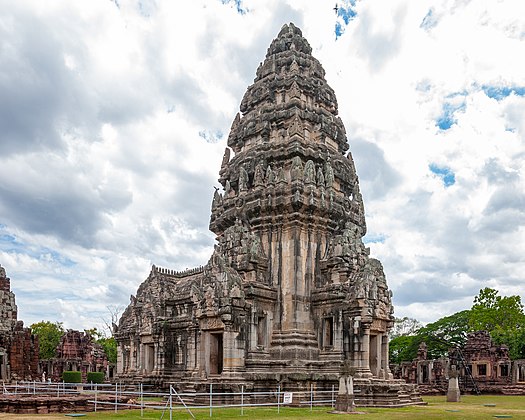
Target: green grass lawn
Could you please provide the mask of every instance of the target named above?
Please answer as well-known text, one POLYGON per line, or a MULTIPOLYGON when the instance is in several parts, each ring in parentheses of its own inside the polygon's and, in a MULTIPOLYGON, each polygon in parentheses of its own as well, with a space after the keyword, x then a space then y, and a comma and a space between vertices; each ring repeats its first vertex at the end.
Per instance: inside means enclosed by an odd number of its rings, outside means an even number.
MULTIPOLYGON (((356 410, 367 414, 358 418, 373 419, 488 419, 504 418, 525 419, 525 396, 503 396, 499 395, 489 396, 468 396, 461 396, 462 401, 458 403, 447 403, 444 396, 423 398, 429 405, 389 409, 371 408, 358 408, 356 410)), ((212 419, 239 419, 243 418, 276 420, 281 419, 308 419, 333 420, 339 418, 349 418, 349 414, 329 414, 329 408, 314 408, 312 412, 307 408, 281 408, 280 413, 277 413, 277 407, 259 408, 244 409, 244 417, 240 416, 240 408, 214 409, 212 419)), ((85 419, 160 419, 162 412, 157 410, 145 410, 142 418, 139 410, 122 410, 117 413, 109 412, 86 413, 85 419)), ((47 420, 66 419, 65 414, 23 416, 5 417, 0 413, 0 419, 15 418, 19 420, 41 418, 47 420)), ((210 419, 209 409, 193 410, 196 420, 210 419)), ((184 409, 175 411, 173 415, 173 419, 192 419, 184 409)), ((169 419, 169 412, 164 412, 164 420, 169 419)))

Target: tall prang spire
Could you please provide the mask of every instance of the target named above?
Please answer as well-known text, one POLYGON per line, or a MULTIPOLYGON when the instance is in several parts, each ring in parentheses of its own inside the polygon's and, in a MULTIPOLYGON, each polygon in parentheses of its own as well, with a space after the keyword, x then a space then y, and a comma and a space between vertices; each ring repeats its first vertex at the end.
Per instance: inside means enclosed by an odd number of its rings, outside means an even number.
MULTIPOLYGON (((339 225, 326 221, 332 232, 342 230, 347 221, 357 225, 361 238, 366 232, 364 210, 351 153, 343 157, 348 148, 345 128, 338 114, 337 102, 334 92, 325 80, 325 72, 318 60, 311 55, 312 49, 298 27, 290 23, 283 27, 268 49, 264 62, 259 65, 254 82, 247 90, 241 102, 240 111, 234 119, 228 139, 228 145, 236 155, 230 162, 230 152, 228 148, 220 172, 219 181, 224 188, 220 209, 215 198, 210 227, 218 235, 238 219, 250 219, 251 206, 244 207, 253 198, 267 202, 269 197, 275 195, 275 189, 262 194, 256 187, 257 182, 261 183, 261 173, 269 168, 272 174, 281 174, 289 189, 280 184, 281 197, 285 202, 292 201, 321 209, 328 219, 340 221, 339 225), (308 191, 294 187, 293 183, 298 177, 296 173, 299 167, 305 167, 309 160, 308 170, 316 172, 316 182, 319 174, 324 178, 322 186, 311 182, 308 191), (231 198, 236 198, 234 212, 231 198), (238 206, 242 197, 242 209, 238 206)), ((268 180, 263 177, 262 182, 266 184, 268 180)))
POLYGON ((247 273, 247 278, 279 288, 279 316, 275 323, 272 343, 276 349, 291 348, 299 335, 303 341, 301 357, 311 358, 319 346, 311 332, 314 327, 310 302, 314 288, 332 282, 344 272, 346 276, 354 276, 364 269, 367 253, 361 239, 366 232, 363 204, 351 154, 345 156, 348 146, 345 129, 339 116, 335 94, 328 84, 321 63, 311 55, 312 49, 298 28, 291 23, 284 26, 269 47, 264 61, 257 70, 254 82, 248 89, 241 102, 240 111, 234 119, 228 139, 228 145, 236 155, 230 160, 230 150, 226 150, 218 179, 225 191, 216 194, 213 201, 210 228, 217 236, 220 249, 232 267, 247 273), (254 238, 243 242, 258 242, 261 251, 256 259, 234 243, 242 230, 254 238), (355 262, 341 269, 341 262, 344 258, 355 262))

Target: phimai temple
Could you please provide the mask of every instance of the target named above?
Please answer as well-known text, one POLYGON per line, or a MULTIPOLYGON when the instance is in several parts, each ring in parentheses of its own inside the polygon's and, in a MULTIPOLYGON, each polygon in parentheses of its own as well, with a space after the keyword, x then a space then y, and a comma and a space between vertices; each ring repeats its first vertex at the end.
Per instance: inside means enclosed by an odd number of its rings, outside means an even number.
POLYGON ((215 249, 208 263, 204 266, 181 272, 153 266, 147 279, 141 284, 114 330, 118 345, 117 378, 122 381, 150 383, 163 386, 169 383, 182 383, 195 387, 212 382, 225 388, 241 383, 254 390, 265 389, 280 384, 290 390, 337 386, 342 371, 353 374, 358 405, 401 405, 420 401, 414 386, 392 378, 388 360, 388 333, 393 324, 393 305, 381 263, 370 255, 362 240, 366 232, 364 209, 358 178, 334 92, 325 79, 325 73, 319 61, 312 56, 312 49, 297 27, 288 23, 272 42, 251 86, 247 89, 233 122, 219 173, 220 190, 216 189, 211 206, 210 230, 216 235, 215 249))

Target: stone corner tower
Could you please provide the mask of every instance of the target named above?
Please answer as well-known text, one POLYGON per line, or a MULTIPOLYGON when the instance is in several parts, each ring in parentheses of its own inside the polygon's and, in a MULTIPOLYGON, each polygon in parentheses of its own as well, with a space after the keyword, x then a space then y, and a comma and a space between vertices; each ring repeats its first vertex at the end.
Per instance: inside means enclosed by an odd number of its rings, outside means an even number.
POLYGON ((361 405, 402 404, 400 395, 416 395, 392 378, 388 363, 388 332, 393 323, 391 297, 380 262, 370 257, 362 239, 366 232, 363 203, 358 180, 334 93, 325 80, 325 72, 298 28, 290 24, 284 26, 270 47, 240 105, 240 113, 234 118, 219 174, 220 188, 214 193, 209 227, 218 237, 213 255, 205 266, 181 272, 154 266, 123 314, 115 333, 118 344, 117 376, 120 380, 149 382, 157 384, 180 381, 200 387, 211 380, 223 387, 243 382, 252 389, 267 389, 286 382, 288 389, 307 389, 314 382, 318 390, 336 385, 342 372, 351 372, 362 390, 361 405))

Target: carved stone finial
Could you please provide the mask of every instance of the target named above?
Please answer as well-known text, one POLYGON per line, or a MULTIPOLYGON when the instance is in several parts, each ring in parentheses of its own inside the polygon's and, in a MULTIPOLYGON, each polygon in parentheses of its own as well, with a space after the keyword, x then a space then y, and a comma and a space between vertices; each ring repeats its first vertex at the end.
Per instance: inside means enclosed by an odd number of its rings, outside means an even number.
POLYGON ((275 181, 275 174, 272 169, 270 165, 267 166, 266 175, 266 182, 269 184, 273 184, 275 181))
POLYGON ((264 183, 264 172, 263 168, 262 163, 259 163, 256 167, 255 171, 254 180, 254 185, 257 186, 262 186, 264 183))
POLYGON ((315 166, 312 160, 308 160, 305 166, 304 173, 304 177, 305 183, 310 184, 316 183, 315 182, 315 166))
POLYGON ((231 150, 227 147, 226 146, 224 153, 221 165, 221 169, 224 169, 227 165, 229 162, 230 158, 230 154, 231 150))
POLYGON ((322 169, 323 168, 319 168, 317 172, 317 183, 318 187, 324 187, 325 185, 325 180, 324 175, 322 169))
POLYGON ((292 180, 301 180, 303 177, 303 167, 301 159, 299 156, 295 156, 292 160, 291 176, 292 180))
POLYGON ((239 192, 244 191, 246 191, 248 186, 248 174, 244 166, 241 166, 239 176, 239 192))
POLYGON ((325 179, 326 187, 330 188, 331 187, 333 186, 334 178, 334 174, 332 166, 330 161, 330 157, 329 154, 325 165, 325 179))

